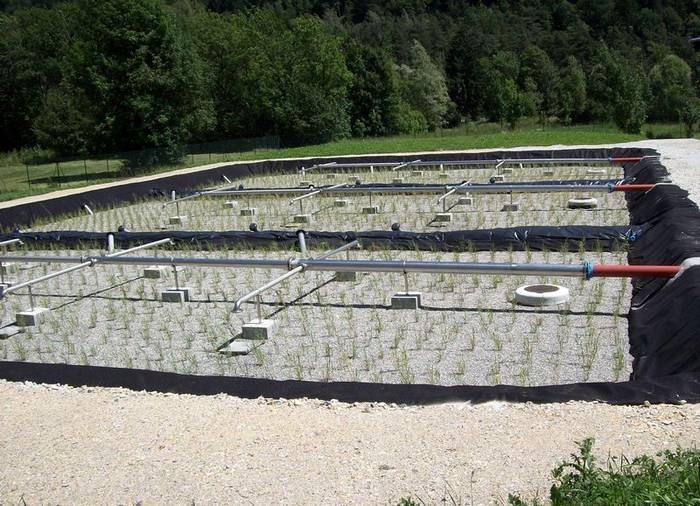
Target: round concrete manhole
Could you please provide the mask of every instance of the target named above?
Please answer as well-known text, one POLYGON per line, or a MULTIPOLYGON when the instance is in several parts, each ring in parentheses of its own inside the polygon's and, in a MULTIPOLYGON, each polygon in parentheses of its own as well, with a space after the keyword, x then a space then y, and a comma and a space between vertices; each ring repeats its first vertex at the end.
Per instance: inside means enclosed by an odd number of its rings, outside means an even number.
POLYGON ((575 198, 569 199, 567 203, 567 207, 571 209, 592 209, 598 207, 598 202, 596 198, 589 198, 583 197, 585 198, 575 198))
POLYGON ((540 306, 559 305, 569 302, 570 295, 568 289, 559 285, 545 284, 538 284, 534 285, 524 285, 516 289, 515 294, 515 300, 518 304, 532 306, 540 306))

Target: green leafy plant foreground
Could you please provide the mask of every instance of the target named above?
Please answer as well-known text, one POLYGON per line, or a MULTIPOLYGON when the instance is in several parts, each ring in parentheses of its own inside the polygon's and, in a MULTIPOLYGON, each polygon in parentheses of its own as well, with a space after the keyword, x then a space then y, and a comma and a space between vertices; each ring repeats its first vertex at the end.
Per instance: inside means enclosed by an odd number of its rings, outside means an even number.
MULTIPOLYGON (((571 460, 560 465, 554 469, 553 474, 556 481, 550 490, 550 501, 553 506, 584 505, 700 505, 700 451, 696 449, 678 449, 674 451, 667 450, 656 455, 656 459, 644 454, 631 460, 625 457, 609 457, 606 468, 599 467, 593 454, 594 439, 588 438, 578 443, 579 453, 571 455, 571 460)), ((510 495, 509 504, 513 506, 537 505, 542 503, 537 499, 528 502, 515 495, 510 495)))

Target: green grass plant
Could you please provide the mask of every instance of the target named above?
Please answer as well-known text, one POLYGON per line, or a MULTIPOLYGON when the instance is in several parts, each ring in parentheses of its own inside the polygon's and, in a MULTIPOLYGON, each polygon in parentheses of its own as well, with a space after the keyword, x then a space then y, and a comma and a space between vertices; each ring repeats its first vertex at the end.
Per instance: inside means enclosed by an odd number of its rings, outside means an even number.
MULTIPOLYGON (((273 150, 257 150, 239 153, 212 153, 186 156, 181 164, 160 166, 152 169, 151 173, 160 173, 182 168, 198 166, 220 162, 318 156, 335 156, 357 154, 501 148, 533 145, 544 146, 559 144, 601 144, 625 142, 643 139, 642 135, 623 134, 613 125, 543 126, 527 121, 517 130, 508 130, 495 123, 468 123, 457 128, 421 134, 373 138, 353 138, 324 144, 273 150)), ((0 155, 0 201, 45 193, 64 188, 78 187, 116 180, 122 161, 112 158, 81 160, 25 166, 17 151, 0 155), (30 179, 36 182, 29 186, 26 179, 28 169, 30 179), (60 175, 63 181, 60 186, 54 176, 60 175)), ((668 137, 671 126, 649 126, 651 132, 659 132, 668 137)))
MULTIPOLYGON (((674 451, 667 450, 656 454, 656 458, 646 455, 639 456, 631 460, 626 457, 610 457, 605 467, 599 467, 593 454, 594 439, 588 438, 577 444, 579 453, 571 455, 571 460, 556 467, 553 471, 555 482, 551 487, 549 500, 553 506, 583 505, 592 506, 625 505, 688 505, 700 505, 700 450, 679 448, 674 451)), ((508 502, 511 506, 533 506, 544 504, 537 499, 525 500, 516 495, 510 495, 508 502)))

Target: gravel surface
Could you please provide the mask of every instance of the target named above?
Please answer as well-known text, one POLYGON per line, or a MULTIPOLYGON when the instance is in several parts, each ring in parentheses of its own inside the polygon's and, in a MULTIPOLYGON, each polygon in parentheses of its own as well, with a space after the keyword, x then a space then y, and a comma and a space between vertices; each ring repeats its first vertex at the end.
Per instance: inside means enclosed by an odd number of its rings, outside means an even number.
MULTIPOLYGON (((574 441, 595 436, 597 456, 652 454, 665 448, 696 446, 700 438, 700 405, 634 407, 582 402, 546 405, 489 403, 475 406, 465 403, 418 407, 330 403, 308 400, 243 400, 228 396, 200 397, 140 393, 114 389, 73 388, 0 382, 0 473, 0 504, 59 504, 190 504, 194 503, 293 504, 394 504, 411 493, 431 505, 455 497, 457 504, 488 504, 505 499, 510 491, 545 497, 551 481, 550 470, 575 450, 574 441)), ((675 182, 688 189, 697 202, 700 186, 695 166, 700 160, 700 144, 696 139, 634 143, 660 150, 675 182)))

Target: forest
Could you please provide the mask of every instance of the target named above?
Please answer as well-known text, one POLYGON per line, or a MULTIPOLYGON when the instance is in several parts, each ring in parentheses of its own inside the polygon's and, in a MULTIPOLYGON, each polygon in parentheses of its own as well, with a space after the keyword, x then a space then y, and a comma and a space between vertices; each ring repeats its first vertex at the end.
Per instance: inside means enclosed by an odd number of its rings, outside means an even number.
POLYGON ((466 121, 500 122, 504 128, 514 128, 526 116, 545 124, 614 123, 624 132, 638 133, 646 121, 683 123, 691 135, 699 119, 700 58, 690 38, 700 35, 700 0, 538 0, 485 2, 452 0, 100 0, 50 1, 0 0, 0 152, 36 147, 61 155, 101 154, 156 147, 174 158, 182 144, 271 135, 277 135, 286 146, 325 142, 345 138, 422 132, 457 126, 466 121))

